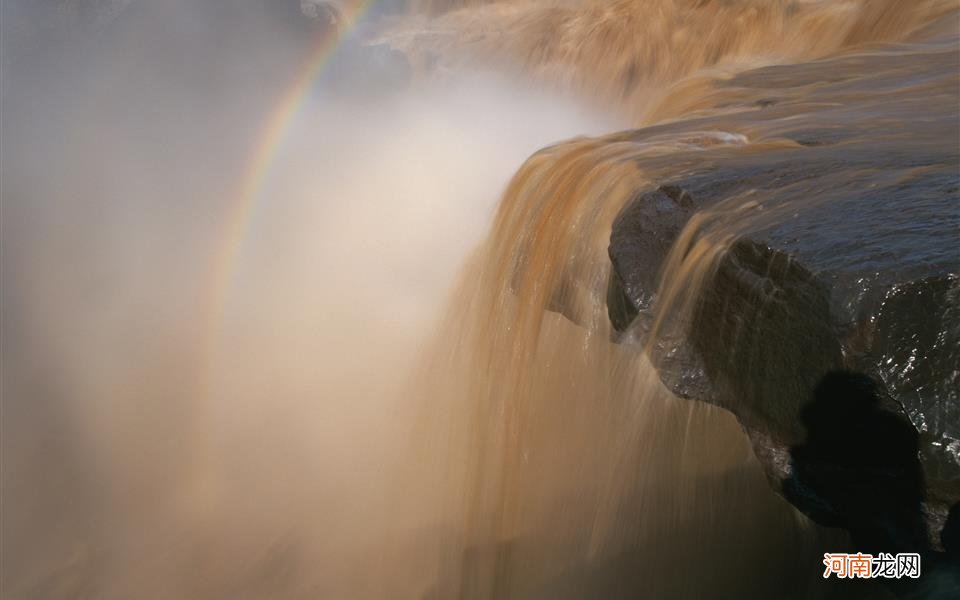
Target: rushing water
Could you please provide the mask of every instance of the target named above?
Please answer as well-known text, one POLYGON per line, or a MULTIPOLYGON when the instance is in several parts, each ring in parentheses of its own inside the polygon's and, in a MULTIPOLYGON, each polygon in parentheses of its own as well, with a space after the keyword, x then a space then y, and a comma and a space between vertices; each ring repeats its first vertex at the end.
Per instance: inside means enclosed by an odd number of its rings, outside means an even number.
MULTIPOLYGON (((822 579, 822 553, 845 547, 846 533, 818 527, 773 492, 738 419, 720 407, 678 399, 660 382, 675 340, 687 333, 701 290, 734 240, 867 189, 880 193, 918 176, 952 178, 956 173, 956 142, 957 20, 954 2, 560 1, 383 3, 351 30, 303 32, 259 5, 142 1, 108 4, 103 23, 49 26, 64 10, 33 14, 27 2, 5 6, 3 142, 3 594, 11 598, 604 598, 848 597, 852 590, 822 579), (735 165, 738 178, 714 184, 725 191, 684 226, 665 258, 648 312, 627 331, 616 331, 608 315, 611 228, 620 211, 643 190, 720 165, 735 165), (303 95, 281 143, 274 144, 256 196, 238 189, 263 143, 262 126, 298 72, 311 35, 344 36, 340 48, 303 95), (237 214, 247 215, 240 228, 224 227, 237 214), (255 198, 241 214, 237 197, 255 198)), ((333 13, 341 26, 369 3, 339 3, 333 13)), ((931 226, 931 262, 949 249, 931 226)), ((871 599, 886 593, 876 586, 853 589, 871 599)))

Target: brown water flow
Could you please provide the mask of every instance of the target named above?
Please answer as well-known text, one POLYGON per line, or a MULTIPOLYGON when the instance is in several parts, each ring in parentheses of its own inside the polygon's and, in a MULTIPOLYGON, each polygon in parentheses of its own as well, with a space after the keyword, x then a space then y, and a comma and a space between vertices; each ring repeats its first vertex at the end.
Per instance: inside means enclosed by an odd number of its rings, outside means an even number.
POLYGON ((548 87, 571 92, 598 102, 606 110, 617 106, 638 125, 689 114, 700 103, 711 103, 702 86, 703 78, 723 77, 753 67, 814 59, 861 44, 902 40, 920 27, 956 8, 950 1, 930 0, 906 3, 893 0, 854 0, 845 2, 737 0, 732 1, 672 0, 631 0, 570 2, 561 0, 540 2, 428 3, 435 8, 454 9, 431 21, 412 20, 409 26, 396 26, 384 38, 413 57, 413 63, 437 74, 456 72, 468 65, 487 65, 492 59, 501 68, 513 71, 548 87))
MULTIPOLYGON (((539 152, 512 180, 490 236, 454 301, 449 325, 441 331, 436 369, 449 372, 437 401, 453 404, 442 411, 455 423, 449 458, 452 523, 461 523, 455 544, 442 549, 450 563, 438 598, 455 592, 466 597, 576 597, 591 590, 608 594, 695 595, 722 590, 729 594, 772 593, 797 574, 796 564, 815 564, 816 534, 782 501, 766 493, 766 484, 734 419, 712 407, 680 401, 666 391, 643 354, 628 346, 615 344, 604 301, 609 267, 606 249, 612 219, 635 190, 648 184, 637 159, 670 151, 671 145, 586 140, 539 152), (783 544, 791 548, 771 563, 768 552, 783 544), (678 576, 685 569, 697 569, 696 579, 678 576), (735 556, 722 554, 728 543, 739 548, 735 556), (765 565, 763 575, 752 572, 758 562, 765 565)), ((662 296, 672 307, 696 296, 697 286, 725 246, 725 240, 699 237, 695 249, 677 250, 682 266, 665 272, 662 296)), ((792 583, 805 591, 810 580, 801 576, 792 583)))

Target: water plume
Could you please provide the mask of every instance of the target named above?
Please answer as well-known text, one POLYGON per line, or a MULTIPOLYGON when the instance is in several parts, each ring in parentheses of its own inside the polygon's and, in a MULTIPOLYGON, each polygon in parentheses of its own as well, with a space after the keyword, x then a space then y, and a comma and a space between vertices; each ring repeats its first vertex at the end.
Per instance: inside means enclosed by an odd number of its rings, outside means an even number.
POLYGON ((126 18, 138 36, 109 36, 86 53, 11 80, 18 87, 3 107, 3 365, 3 412, 4 593, 14 597, 382 597, 389 589, 410 598, 429 583, 406 561, 433 526, 431 506, 413 507, 392 489, 394 465, 405 463, 410 414, 403 404, 403 384, 463 257, 480 238, 500 191, 519 162, 545 143, 587 131, 600 134, 614 122, 496 76, 466 74, 457 84, 364 92, 313 87, 262 188, 217 323, 211 323, 209 264, 221 264, 225 230, 263 118, 281 90, 257 85, 294 77, 298 43, 281 29, 261 28, 243 43, 259 52, 252 63, 227 41, 215 51, 217 36, 239 24, 231 13, 196 11, 193 31, 158 32, 171 8, 158 6, 126 18), (210 52, 185 68, 169 64, 198 46, 210 52), (158 43, 168 34, 181 44, 171 49, 158 43))

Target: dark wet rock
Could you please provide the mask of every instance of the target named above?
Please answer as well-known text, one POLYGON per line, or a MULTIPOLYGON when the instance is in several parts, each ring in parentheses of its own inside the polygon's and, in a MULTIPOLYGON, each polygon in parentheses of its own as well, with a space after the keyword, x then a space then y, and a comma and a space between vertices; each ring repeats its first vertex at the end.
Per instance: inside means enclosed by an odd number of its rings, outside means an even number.
MULTIPOLYGON (((862 191, 847 185, 820 188, 831 200, 816 204, 807 216, 801 211, 740 236, 725 252, 700 294, 686 340, 662 350, 656 362, 663 381, 678 395, 719 404, 735 412, 745 426, 781 448, 757 450, 774 481, 788 479, 789 464, 769 462, 805 436, 799 413, 824 374, 840 368, 856 369, 883 383, 883 407, 906 416, 919 432, 930 501, 948 504, 960 497, 960 451, 958 387, 960 269, 954 244, 958 224, 955 193, 935 176, 862 191), (870 211, 857 211, 869 202, 870 211)), ((774 177, 788 190, 784 204, 807 186, 815 190, 828 178, 854 166, 839 158, 831 168, 798 159, 750 172, 738 169, 672 182, 689 200, 687 207, 671 202, 662 189, 639 194, 615 222, 610 247, 612 270, 607 304, 614 327, 622 331, 638 316, 649 318, 654 312, 659 271, 672 242, 695 209, 758 184, 757 178, 774 177), (806 167, 819 174, 803 180, 793 175, 806 167)), ((778 193, 767 198, 767 210, 775 208, 778 193)), ((643 329, 643 317, 633 327, 643 329)))
POLYGON ((801 433, 796 417, 821 375, 842 365, 841 345, 835 334, 829 308, 829 288, 800 262, 755 240, 742 239, 734 243, 720 263, 693 321, 693 346, 713 387, 738 406, 743 420, 752 424, 762 423, 766 431, 784 439, 794 439, 801 433))
POLYGON ((827 374, 816 386, 813 400, 801 410, 801 419, 806 430, 805 442, 790 449, 792 473, 783 485, 783 495, 797 507, 820 523, 849 530, 854 548, 872 555, 910 553, 919 554, 921 565, 919 577, 885 582, 890 591, 903 598, 949 598, 960 592, 960 565, 957 561, 955 538, 959 503, 952 508, 940 534, 943 552, 935 550, 931 542, 924 509, 924 476, 918 453, 919 438, 916 429, 903 417, 881 407, 877 383, 867 376, 849 371, 838 371, 827 374))
POLYGON ((607 302, 609 317, 616 330, 622 331, 632 322, 639 310, 649 310, 653 292, 657 289, 658 272, 643 267, 649 264, 658 264, 664 261, 675 239, 695 209, 693 200, 687 192, 679 187, 666 185, 638 195, 616 219, 611 236, 609 252, 613 266, 607 302))
POLYGON ((893 396, 901 400, 908 416, 924 434, 943 433, 943 439, 931 439, 926 451, 931 455, 931 476, 945 480, 957 480, 960 474, 951 458, 960 448, 960 320, 960 280, 956 275, 929 278, 898 286, 891 290, 883 302, 877 316, 870 345, 870 357, 875 363, 875 369, 893 396))
POLYGON ((862 551, 874 554, 907 552, 928 553, 930 544, 923 517, 923 473, 918 457, 918 433, 907 420, 881 407, 875 382, 867 376, 847 371, 836 371, 827 374, 816 386, 812 400, 799 412, 806 434, 804 442, 791 448, 792 474, 784 484, 784 494, 793 504, 822 524, 842 527, 850 531, 853 544, 862 551))
MULTIPOLYGON (((637 158, 653 184, 636 192, 614 222, 609 249, 611 264, 607 302, 611 323, 625 340, 645 343, 664 383, 678 395, 723 406, 738 415, 775 489, 797 481, 796 449, 811 435, 803 416, 824 376, 844 369, 858 373, 877 384, 877 407, 865 415, 886 414, 912 426, 920 456, 922 512, 932 550, 937 550, 948 509, 960 499, 960 210, 958 187, 956 53, 944 46, 925 55, 839 57, 827 63, 765 68, 743 74, 719 85, 730 92, 743 111, 653 127, 628 134, 639 143, 689 131, 751 131, 754 136, 792 140, 757 151, 725 146, 637 158), (661 272, 679 235, 704 236, 712 223, 732 236, 708 272, 690 313, 658 340, 647 339, 655 315, 662 314, 658 294, 661 272), (692 225, 695 214, 711 218, 692 225), (849 96, 859 86, 868 93, 849 96)), ((817 507, 823 497, 794 488, 786 497, 826 525, 844 524, 817 507)), ((808 481, 845 467, 825 459, 806 466, 808 481)), ((847 421, 851 428, 880 423, 882 418, 847 421)))

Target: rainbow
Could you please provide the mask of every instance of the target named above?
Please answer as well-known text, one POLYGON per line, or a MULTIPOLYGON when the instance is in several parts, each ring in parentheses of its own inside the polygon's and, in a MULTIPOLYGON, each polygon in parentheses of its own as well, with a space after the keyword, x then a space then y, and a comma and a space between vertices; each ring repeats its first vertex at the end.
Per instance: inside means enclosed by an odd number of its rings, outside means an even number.
POLYGON ((346 0, 351 3, 344 8, 335 35, 320 36, 310 50, 292 83, 263 122, 237 188, 227 209, 222 229, 216 239, 221 240, 215 247, 203 294, 201 309, 193 415, 189 433, 193 447, 192 459, 188 465, 181 500, 192 510, 212 510, 217 505, 218 475, 216 453, 209 437, 213 419, 211 400, 217 352, 228 299, 232 290, 245 240, 249 235, 252 220, 277 157, 308 97, 314 83, 342 43, 376 0, 346 0))
POLYGON ((211 328, 204 334, 202 358, 207 364, 201 367, 201 395, 206 395, 210 366, 222 323, 227 300, 232 289, 244 243, 251 228, 251 222, 277 157, 308 97, 313 85, 344 40, 376 0, 355 0, 343 9, 336 34, 321 36, 311 49, 290 86, 281 96, 275 108, 269 112, 255 139, 253 150, 246 164, 235 195, 227 210, 222 231, 217 238, 223 240, 215 249, 207 291, 205 295, 206 315, 203 319, 203 326, 211 328))

